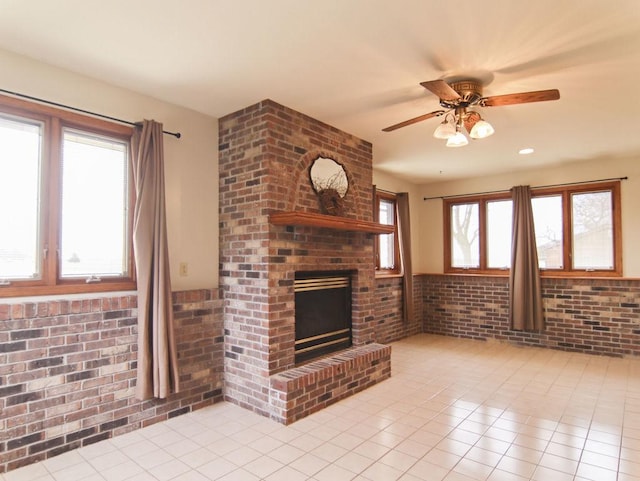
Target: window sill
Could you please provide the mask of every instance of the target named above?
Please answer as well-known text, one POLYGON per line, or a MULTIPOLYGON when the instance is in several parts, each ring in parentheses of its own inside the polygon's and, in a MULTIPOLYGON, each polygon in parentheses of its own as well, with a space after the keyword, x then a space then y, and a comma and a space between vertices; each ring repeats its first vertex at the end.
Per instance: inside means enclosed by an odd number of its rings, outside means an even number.
POLYGON ((100 283, 78 284, 60 284, 53 286, 42 285, 38 286, 28 286, 12 285, 0 287, 0 303, 7 299, 26 299, 62 298, 67 299, 71 298, 102 297, 107 297, 112 296, 114 292, 137 291, 136 283, 131 281, 116 281, 106 280, 100 283))
MULTIPOLYGON (((554 273, 545 274, 544 271, 541 275, 541 279, 582 279, 587 280, 591 279, 610 280, 640 280, 640 278, 632 277, 627 277, 617 274, 601 274, 585 275, 581 273, 562 274, 554 273)), ((473 272, 467 272, 451 271, 453 272, 435 273, 421 273, 416 275, 443 276, 454 276, 477 277, 509 278, 509 272, 507 271, 503 273, 473 272)))
POLYGON ((404 277, 404 275, 400 273, 394 273, 376 272, 375 274, 375 278, 377 279, 396 278, 400 278, 404 277))
POLYGON ((109 291, 86 293, 64 294, 32 295, 19 296, 0 298, 0 304, 12 304, 37 302, 60 301, 84 300, 91 299, 113 297, 119 297, 137 295, 137 291, 135 290, 121 291, 109 291))

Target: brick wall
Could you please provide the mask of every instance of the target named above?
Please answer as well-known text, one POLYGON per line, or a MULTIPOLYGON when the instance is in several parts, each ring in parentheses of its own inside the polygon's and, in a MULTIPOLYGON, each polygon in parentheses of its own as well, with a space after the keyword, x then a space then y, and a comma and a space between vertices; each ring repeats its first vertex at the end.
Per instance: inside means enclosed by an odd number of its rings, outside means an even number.
POLYGON ((223 375, 223 341, 221 307, 217 290, 175 292, 173 298, 176 327, 181 392, 163 400, 137 401, 134 397, 137 351, 136 297, 128 295, 106 296, 80 300, 57 300, 36 302, 0 303, 0 473, 203 407, 222 399, 223 375))
POLYGON ((319 156, 330 157, 345 167, 350 188, 345 198, 345 217, 372 221, 372 144, 269 100, 265 101, 219 119, 220 219, 220 281, 223 291, 225 314, 225 397, 231 401, 265 415, 270 415, 269 376, 294 368, 294 275, 296 271, 325 270, 347 270, 352 272, 352 316, 354 345, 375 342, 374 317, 375 290, 372 235, 309 227, 273 226, 268 223, 268 214, 275 211, 292 211, 321 212, 318 198, 312 188, 309 173, 313 160, 319 156))
POLYGON ((640 280, 591 279, 556 279, 542 278, 543 303, 547 329, 541 334, 512 331, 508 329, 508 279, 503 277, 440 275, 424 275, 423 279, 424 327, 425 332, 477 339, 495 339, 519 344, 534 345, 571 351, 619 356, 626 355, 640 355, 640 280))
POLYGON ((280 421, 287 424, 295 421, 390 377, 391 373, 391 347, 373 343, 348 349, 336 354, 270 377, 271 394, 276 414, 280 412, 280 421))
POLYGON ((376 287, 375 296, 375 337, 377 343, 388 343, 423 332, 423 319, 422 312, 423 300, 422 296, 423 290, 422 284, 423 278, 419 276, 414 276, 413 296, 414 302, 414 317, 412 322, 405 323, 403 319, 403 289, 401 277, 395 277, 377 278, 375 283, 376 287))

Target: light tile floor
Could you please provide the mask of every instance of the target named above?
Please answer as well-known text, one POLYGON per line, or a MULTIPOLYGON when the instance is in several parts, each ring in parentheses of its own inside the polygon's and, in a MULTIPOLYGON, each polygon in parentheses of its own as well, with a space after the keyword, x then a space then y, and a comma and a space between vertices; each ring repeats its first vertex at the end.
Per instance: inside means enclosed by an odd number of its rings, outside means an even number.
POLYGON ((420 335, 392 344, 392 378, 315 414, 286 427, 228 403, 222 403, 1 475, 0 481, 167 481, 258 481, 338 481, 349 480, 372 481, 527 481, 640 481, 640 359, 610 358, 426 335, 420 335))

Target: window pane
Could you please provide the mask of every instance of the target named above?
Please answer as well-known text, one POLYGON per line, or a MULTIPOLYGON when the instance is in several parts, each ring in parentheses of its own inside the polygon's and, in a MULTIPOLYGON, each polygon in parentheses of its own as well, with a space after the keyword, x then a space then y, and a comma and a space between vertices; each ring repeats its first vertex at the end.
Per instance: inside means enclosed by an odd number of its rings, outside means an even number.
POLYGON ((479 268, 479 208, 478 203, 472 203, 470 204, 457 204, 451 206, 451 233, 452 267, 467 268, 479 268))
POLYGON ((63 137, 61 250, 61 277, 96 276, 123 276, 128 274, 128 245, 127 210, 128 206, 127 143, 76 131, 65 128, 63 137))
POLYGON ((573 269, 613 269, 613 233, 611 191, 573 194, 571 197, 572 201, 572 221, 573 269))
POLYGON ((511 264, 512 221, 512 201, 510 200, 487 202, 487 268, 509 268, 511 264))
POLYGON ((36 279, 41 278, 39 226, 41 159, 42 124, 25 120, 0 117, 0 177, 2 184, 0 191, 0 223, 2 230, 0 237, 0 279, 36 279))
MULTIPOLYGON (((385 234, 379 236, 379 269, 395 269, 395 243, 394 234, 385 234)), ((395 217, 394 212, 395 203, 393 201, 385 199, 380 199, 379 204, 379 224, 394 225, 395 217)))
POLYGON ((540 269, 563 269, 563 242, 562 197, 559 195, 550 196, 536 197, 532 198, 532 207, 533 213, 538 257, 540 269))

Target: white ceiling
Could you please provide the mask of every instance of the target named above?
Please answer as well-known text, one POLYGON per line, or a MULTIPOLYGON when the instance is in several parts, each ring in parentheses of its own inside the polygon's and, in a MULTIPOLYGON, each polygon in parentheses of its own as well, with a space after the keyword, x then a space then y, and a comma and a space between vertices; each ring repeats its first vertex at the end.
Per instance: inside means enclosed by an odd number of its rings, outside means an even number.
POLYGON ((640 0, 245 0, 0 0, 0 48, 15 52, 218 117, 268 98, 372 142, 375 167, 417 183, 481 175, 583 160, 640 157, 640 0), (495 126, 496 135, 458 149, 447 148, 431 134, 441 119, 433 118, 387 134, 380 129, 440 108, 436 97, 418 83, 456 75, 477 76, 486 82, 484 96, 558 88, 561 100, 481 109, 481 114, 495 126), (518 156, 517 151, 524 146, 537 149, 531 156, 518 156))

